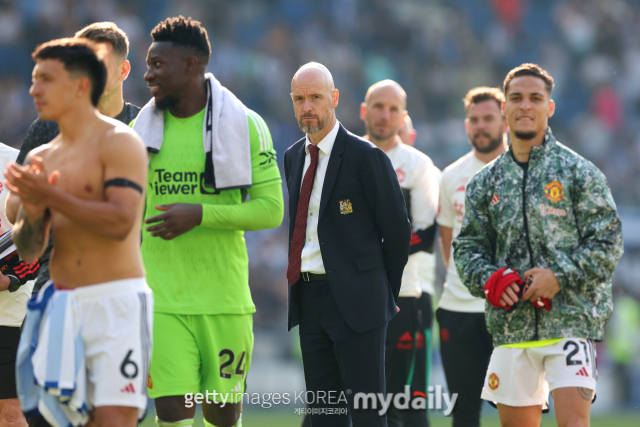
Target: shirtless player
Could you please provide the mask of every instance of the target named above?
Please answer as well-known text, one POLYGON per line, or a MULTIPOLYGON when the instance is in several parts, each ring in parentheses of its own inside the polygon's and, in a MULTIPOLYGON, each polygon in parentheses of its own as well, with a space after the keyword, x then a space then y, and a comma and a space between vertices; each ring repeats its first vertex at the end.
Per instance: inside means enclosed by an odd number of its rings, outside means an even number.
POLYGON ((89 424, 101 427, 133 427, 146 406, 146 386, 149 361, 153 305, 152 294, 146 284, 140 252, 141 223, 147 168, 146 150, 138 136, 127 126, 100 114, 96 107, 106 81, 106 68, 96 55, 93 43, 80 39, 60 39, 40 45, 32 55, 36 63, 33 73, 33 84, 30 90, 41 120, 55 120, 60 128, 59 137, 29 153, 25 167, 13 163, 4 171, 12 197, 19 197, 21 202, 13 235, 19 253, 24 260, 30 262, 37 259, 45 249, 50 230, 56 241, 50 262, 50 275, 58 292, 67 292, 76 302, 72 322, 80 325, 87 373, 87 406, 92 415, 89 424))

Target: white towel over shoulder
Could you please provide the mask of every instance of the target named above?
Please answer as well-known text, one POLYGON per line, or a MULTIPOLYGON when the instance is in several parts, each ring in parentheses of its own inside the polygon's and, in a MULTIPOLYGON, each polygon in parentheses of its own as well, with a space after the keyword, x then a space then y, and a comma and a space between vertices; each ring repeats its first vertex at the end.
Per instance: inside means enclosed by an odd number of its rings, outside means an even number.
MULTIPOLYGON (((211 73, 206 73, 205 77, 207 88, 207 99, 203 132, 203 147, 205 154, 205 186, 218 191, 250 187, 252 183, 252 176, 249 128, 247 118, 246 108, 236 96, 223 86, 219 82, 211 73)), ((164 116, 162 111, 157 109, 154 97, 142 108, 133 127, 143 140, 149 152, 154 153, 160 152, 164 137, 164 116)))

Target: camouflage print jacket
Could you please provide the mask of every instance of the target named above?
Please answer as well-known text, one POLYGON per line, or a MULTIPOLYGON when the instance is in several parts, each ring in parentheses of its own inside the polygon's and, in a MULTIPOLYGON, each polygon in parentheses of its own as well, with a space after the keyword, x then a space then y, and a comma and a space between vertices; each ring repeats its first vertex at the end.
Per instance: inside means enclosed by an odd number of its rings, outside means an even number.
POLYGON ((486 323, 495 345, 568 337, 602 340, 605 325, 613 310, 611 277, 623 252, 621 224, 605 177, 593 164, 558 142, 549 129, 543 145, 532 148, 527 171, 517 164, 509 150, 478 172, 466 187, 466 208, 461 231, 454 242, 454 259, 460 277, 473 296, 484 297, 483 288, 490 275, 501 267, 509 266, 523 276, 524 272, 535 267, 552 269, 562 289, 552 298, 552 309, 548 312, 525 301, 517 303, 514 309, 507 311, 486 303, 486 323))

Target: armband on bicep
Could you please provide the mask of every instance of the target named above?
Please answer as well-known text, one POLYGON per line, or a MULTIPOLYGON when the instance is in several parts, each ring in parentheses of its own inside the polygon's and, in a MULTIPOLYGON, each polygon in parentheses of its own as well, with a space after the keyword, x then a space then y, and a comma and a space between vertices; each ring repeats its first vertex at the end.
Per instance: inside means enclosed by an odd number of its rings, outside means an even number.
POLYGON ((143 193, 142 187, 136 183, 125 178, 115 178, 110 180, 109 180, 104 183, 104 189, 106 190, 109 186, 128 187, 133 188, 141 194, 143 193))

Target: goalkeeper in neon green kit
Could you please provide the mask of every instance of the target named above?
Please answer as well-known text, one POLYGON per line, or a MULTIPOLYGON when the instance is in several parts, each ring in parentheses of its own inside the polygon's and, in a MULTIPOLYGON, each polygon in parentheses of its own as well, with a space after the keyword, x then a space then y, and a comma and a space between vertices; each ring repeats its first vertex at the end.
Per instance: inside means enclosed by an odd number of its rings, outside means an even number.
POLYGON ((261 117, 246 108, 210 74, 204 74, 210 55, 210 46, 206 31, 198 21, 180 17, 163 20, 151 33, 153 41, 147 56, 147 70, 145 77, 153 98, 141 112, 133 126, 143 139, 150 153, 146 206, 142 250, 149 284, 155 295, 155 313, 153 354, 148 383, 149 396, 156 400, 157 425, 165 427, 192 426, 195 406, 186 407, 186 393, 209 393, 208 402, 202 402, 206 426, 226 427, 241 426, 242 394, 245 390, 245 379, 250 366, 253 346, 252 315, 255 311, 248 284, 248 258, 243 231, 277 227, 282 221, 284 208, 280 175, 269 131, 261 117))

